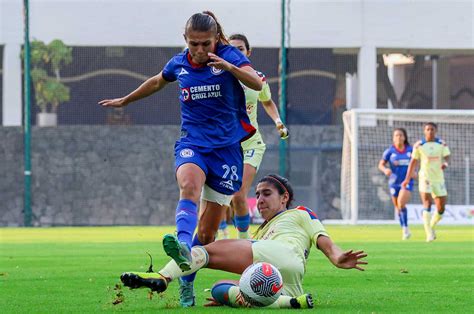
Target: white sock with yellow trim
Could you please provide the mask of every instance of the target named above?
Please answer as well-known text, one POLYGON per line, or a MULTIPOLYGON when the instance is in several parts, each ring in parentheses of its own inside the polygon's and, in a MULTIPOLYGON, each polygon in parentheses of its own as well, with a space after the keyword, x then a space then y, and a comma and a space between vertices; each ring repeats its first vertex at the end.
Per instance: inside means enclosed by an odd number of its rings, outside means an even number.
POLYGON ((442 219, 443 215, 436 211, 433 215, 431 219, 430 226, 432 228, 442 219))
POLYGON ((430 237, 432 233, 431 226, 430 227, 431 214, 428 209, 423 209, 422 216, 423 214, 423 217, 424 229, 427 237, 430 237))

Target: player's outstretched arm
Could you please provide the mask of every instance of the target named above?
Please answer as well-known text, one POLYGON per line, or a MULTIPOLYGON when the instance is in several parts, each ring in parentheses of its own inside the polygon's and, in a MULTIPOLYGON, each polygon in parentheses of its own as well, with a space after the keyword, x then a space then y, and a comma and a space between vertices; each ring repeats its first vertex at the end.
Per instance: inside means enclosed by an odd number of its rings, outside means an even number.
POLYGON ((216 68, 228 71, 234 75, 238 80, 246 86, 254 90, 258 91, 262 90, 263 84, 261 79, 253 68, 249 66, 238 67, 230 63, 224 59, 212 53, 208 53, 211 62, 208 62, 208 66, 212 66, 216 68))
POLYGON ((272 99, 270 99, 266 101, 262 101, 262 104, 266 112, 270 118, 274 121, 276 128, 279 133, 280 137, 283 139, 287 139, 289 135, 289 131, 286 126, 282 122, 279 114, 276 105, 272 99))
POLYGON ((168 82, 162 76, 161 71, 159 74, 148 79, 135 90, 126 96, 119 98, 110 99, 106 99, 99 101, 99 104, 105 107, 122 107, 127 105, 132 102, 146 97, 162 89, 168 82))
POLYGON ((343 252, 337 245, 333 243, 331 239, 326 236, 322 235, 317 238, 317 245, 318 247, 336 267, 346 269, 351 269, 353 268, 362 271, 365 269, 360 266, 368 264, 367 262, 362 260, 368 255, 363 251, 355 251, 351 250, 343 252))

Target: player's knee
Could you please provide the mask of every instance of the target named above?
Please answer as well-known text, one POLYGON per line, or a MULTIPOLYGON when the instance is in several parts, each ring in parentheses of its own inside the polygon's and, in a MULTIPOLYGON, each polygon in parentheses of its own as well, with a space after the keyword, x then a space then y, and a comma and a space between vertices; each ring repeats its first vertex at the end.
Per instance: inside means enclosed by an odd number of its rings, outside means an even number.
POLYGON ((215 235, 217 231, 204 229, 200 229, 202 230, 198 230, 198 238, 199 240, 203 245, 211 243, 215 240, 215 235))
POLYGON ((187 181, 186 179, 179 183, 179 185, 181 198, 192 199, 192 200, 199 199, 201 191, 201 187, 194 181, 190 179, 188 180, 187 181))

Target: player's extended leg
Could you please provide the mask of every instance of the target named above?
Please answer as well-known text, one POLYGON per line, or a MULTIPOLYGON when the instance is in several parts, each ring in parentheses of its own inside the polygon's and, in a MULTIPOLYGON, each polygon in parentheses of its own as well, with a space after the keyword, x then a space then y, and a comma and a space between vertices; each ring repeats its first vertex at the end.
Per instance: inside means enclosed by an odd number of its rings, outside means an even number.
MULTIPOLYGON (((252 305, 245 300, 240 292, 240 289, 237 281, 229 280, 225 280, 215 283, 211 290, 211 294, 214 302, 232 307, 252 307, 252 305)), ((294 297, 282 295, 272 304, 265 308, 277 308, 296 309, 313 308, 314 306, 312 296, 311 294, 304 294, 298 297, 294 297)))
POLYGON ((431 217, 431 205, 432 203, 431 194, 429 193, 420 192, 420 196, 423 206, 423 220, 424 228, 426 236, 426 242, 430 242, 434 240, 434 235, 432 231, 432 229, 430 225, 431 217))
POLYGON ((197 236, 199 243, 196 245, 203 245, 211 243, 215 240, 215 236, 219 228, 222 218, 226 216, 226 211, 227 207, 218 203, 204 200, 201 201, 200 217, 198 225, 197 236))
MULTIPOLYGON (((432 196, 434 199, 436 205, 437 211, 434 213, 430 224, 431 228, 435 228, 433 227, 441 220, 445 210, 445 206, 447 199, 447 192, 446 187, 444 182, 438 182, 440 183, 433 184, 432 196)), ((433 234, 435 238, 435 235, 434 231, 433 229, 433 234)))
MULTIPOLYGON (((212 242, 215 240, 215 236, 218 230, 221 218, 225 216, 226 206, 211 201, 201 200, 201 205, 198 226, 197 232, 193 240, 192 246, 202 246, 212 242)), ((192 274, 184 276, 180 279, 180 304, 184 307, 192 306, 195 304, 194 281, 197 273, 192 273, 192 274)), ((164 249, 167 251, 174 245, 170 241, 169 247, 164 249)))
MULTIPOLYGON (((177 181, 180 191, 180 198, 176 210, 176 220, 177 236, 180 246, 175 250, 167 252, 169 256, 176 260, 179 266, 184 270, 189 269, 191 258, 189 252, 191 248, 193 236, 197 223, 197 202, 199 201, 202 188, 206 179, 206 176, 204 172, 200 167, 193 163, 186 163, 179 166, 176 172, 177 181)), ((165 236, 164 245, 166 246, 167 239, 165 236)))
POLYGON ((401 215, 400 210, 398 204, 398 197, 396 195, 392 195, 391 199, 394 206, 394 209, 396 214, 399 219, 400 226, 403 228, 404 225, 403 218, 401 215))
POLYGON ((249 209, 247 203, 247 196, 248 194, 256 174, 256 168, 249 164, 244 164, 243 177, 242 181, 242 185, 239 191, 235 193, 232 199, 232 207, 235 213, 234 218, 235 225, 238 230, 238 237, 241 239, 246 239, 250 237, 248 231, 250 223, 249 209))
POLYGON ((189 270, 183 272, 174 260, 170 260, 164 267, 157 272, 126 272, 121 275, 121 279, 124 285, 133 289, 138 288, 149 288, 157 292, 162 292, 166 290, 169 282, 171 281, 193 273, 204 267, 241 274, 247 267, 253 263, 252 242, 245 240, 230 239, 228 240, 223 240, 211 243, 203 247, 198 246, 193 247, 191 251, 192 261, 189 270))
POLYGON ((431 220, 430 225, 433 230, 433 234, 434 233, 434 229, 433 229, 440 220, 441 220, 445 210, 445 205, 447 200, 447 196, 443 196, 439 197, 435 197, 434 200, 437 210, 433 215, 431 220))
POLYGON ((408 227, 408 218, 406 205, 410 199, 411 195, 411 192, 407 190, 402 188, 399 193, 398 198, 398 205, 400 209, 400 214, 401 220, 403 223, 402 227, 403 231, 403 235, 401 239, 406 240, 410 238, 411 234, 408 227))

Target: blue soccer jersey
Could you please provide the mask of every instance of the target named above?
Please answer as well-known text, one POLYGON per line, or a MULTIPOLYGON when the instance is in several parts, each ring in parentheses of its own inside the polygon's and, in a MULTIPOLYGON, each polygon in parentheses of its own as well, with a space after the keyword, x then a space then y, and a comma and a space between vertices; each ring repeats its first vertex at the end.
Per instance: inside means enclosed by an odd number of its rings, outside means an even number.
MULTIPOLYGON (((403 151, 397 149, 397 148, 393 145, 384 151, 382 159, 389 163, 392 173, 389 179, 389 186, 399 186, 405 179, 411 157, 412 151, 413 150, 412 146, 406 146, 403 151)), ((410 186, 414 185, 413 184, 411 179, 410 186)))
MULTIPOLYGON (((172 58, 166 65, 162 72, 163 78, 170 82, 178 80, 180 92, 181 118, 181 137, 180 142, 192 144, 196 146, 211 148, 225 147, 241 141, 254 134, 255 130, 251 125, 246 110, 245 96, 239 81, 229 72, 205 65, 194 64, 187 49, 172 58)), ((234 46, 218 44, 216 48, 215 54, 238 67, 250 65, 250 61, 234 46)))

